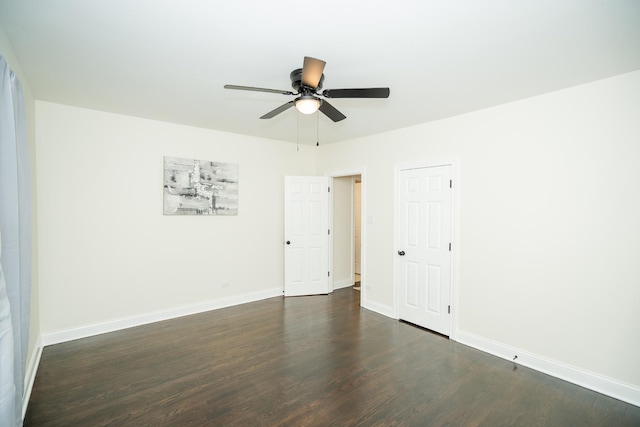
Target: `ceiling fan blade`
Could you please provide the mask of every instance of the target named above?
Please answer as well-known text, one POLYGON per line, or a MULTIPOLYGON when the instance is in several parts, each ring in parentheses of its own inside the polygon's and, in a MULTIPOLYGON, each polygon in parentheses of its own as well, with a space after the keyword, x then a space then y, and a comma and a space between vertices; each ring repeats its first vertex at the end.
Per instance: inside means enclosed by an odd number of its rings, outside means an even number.
POLYGON ((264 115, 259 119, 269 119, 281 113, 294 106, 294 102, 293 100, 289 102, 288 102, 264 115))
POLYGON ((319 110, 332 120, 332 121, 337 122, 342 120, 347 117, 339 111, 325 100, 322 100, 319 110))
POLYGON ((360 89, 330 89, 322 91, 322 95, 328 98, 388 98, 390 93, 390 88, 362 88, 360 89))
POLYGON ((312 88, 317 88, 320 82, 326 62, 315 58, 309 57, 304 57, 304 60, 302 72, 302 84, 303 84, 312 88))
POLYGON ((225 85, 224 88, 227 89, 239 90, 252 91, 265 92, 270 93, 274 93, 286 95, 294 95, 296 94, 290 91, 271 89, 252 87, 245 86, 229 85, 225 85))

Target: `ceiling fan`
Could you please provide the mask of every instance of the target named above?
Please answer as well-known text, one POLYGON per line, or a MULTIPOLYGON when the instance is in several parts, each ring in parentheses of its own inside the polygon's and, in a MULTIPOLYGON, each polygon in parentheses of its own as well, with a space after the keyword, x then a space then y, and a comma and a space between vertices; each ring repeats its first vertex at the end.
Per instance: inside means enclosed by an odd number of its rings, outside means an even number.
POLYGON ((327 98, 388 98, 390 93, 389 88, 364 88, 342 89, 327 89, 321 92, 324 76, 323 72, 326 62, 312 57, 304 57, 303 68, 294 70, 290 74, 291 85, 296 92, 281 90, 254 87, 231 85, 225 85, 224 89, 228 89, 276 93, 285 95, 298 96, 294 100, 290 101, 260 117, 260 119, 270 119, 294 106, 302 113, 311 114, 319 110, 336 123, 347 117, 325 100, 319 98, 319 96, 327 98))

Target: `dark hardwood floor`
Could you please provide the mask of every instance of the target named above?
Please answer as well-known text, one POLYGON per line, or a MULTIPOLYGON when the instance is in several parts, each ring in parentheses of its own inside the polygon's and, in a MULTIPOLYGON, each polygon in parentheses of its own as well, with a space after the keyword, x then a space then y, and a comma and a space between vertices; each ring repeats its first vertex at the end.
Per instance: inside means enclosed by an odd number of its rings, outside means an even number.
POLYGON ((492 356, 412 326, 359 308, 359 292, 348 288, 328 296, 275 298, 46 347, 42 356, 24 426, 277 426, 410 426, 640 426, 640 408, 492 356))

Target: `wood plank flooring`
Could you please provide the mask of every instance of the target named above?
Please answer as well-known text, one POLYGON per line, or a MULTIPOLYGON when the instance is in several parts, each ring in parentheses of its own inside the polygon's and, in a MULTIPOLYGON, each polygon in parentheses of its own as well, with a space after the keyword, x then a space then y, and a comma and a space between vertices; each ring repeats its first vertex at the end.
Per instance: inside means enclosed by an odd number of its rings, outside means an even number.
POLYGON ((327 296, 275 298, 46 347, 38 370, 24 426, 471 426, 640 426, 640 408, 492 356, 415 327, 359 308, 359 292, 346 288, 327 296))

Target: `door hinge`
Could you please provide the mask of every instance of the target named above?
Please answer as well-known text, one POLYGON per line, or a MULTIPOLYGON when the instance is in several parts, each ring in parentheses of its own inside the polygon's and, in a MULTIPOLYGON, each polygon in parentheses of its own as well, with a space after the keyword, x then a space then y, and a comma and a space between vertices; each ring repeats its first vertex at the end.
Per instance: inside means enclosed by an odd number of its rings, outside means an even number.
POLYGON ((450 314, 451 310, 450 304, 448 307, 448 314, 450 314))
POLYGON ((330 235, 330 229, 328 229, 328 235, 330 235))
POLYGON ((328 277, 330 277, 330 272, 328 272, 328 277))
POLYGON ((452 188, 452 180, 450 180, 450 188, 452 188))
POLYGON ((452 245, 453 244, 449 243, 449 251, 453 250, 452 249, 452 245))
POLYGON ((328 188, 328 192, 330 192, 331 188, 329 186, 328 188))

